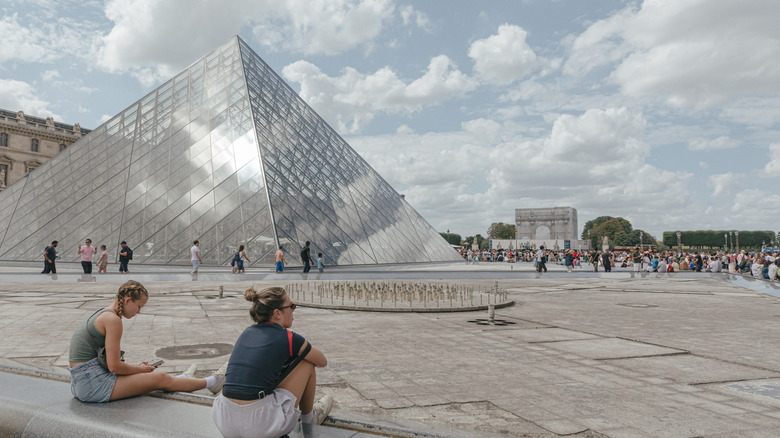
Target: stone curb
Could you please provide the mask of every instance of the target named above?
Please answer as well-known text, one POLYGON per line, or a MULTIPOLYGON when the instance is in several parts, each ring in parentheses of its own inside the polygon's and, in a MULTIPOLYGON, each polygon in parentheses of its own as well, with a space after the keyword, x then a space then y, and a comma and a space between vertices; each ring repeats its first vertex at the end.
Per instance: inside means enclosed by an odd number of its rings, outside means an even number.
MULTIPOLYGON (((409 420, 401 420, 393 418, 381 418, 364 414, 354 413, 350 419, 350 412, 329 415, 322 425, 355 431, 395 437, 424 438, 473 438, 490 437, 497 438, 510 437, 507 435, 466 431, 438 425, 430 425, 409 420), (353 417, 364 417, 359 420, 353 417)), ((8 373, 62 382, 70 382, 70 375, 66 372, 60 372, 56 369, 46 370, 15 364, 0 362, 0 372, 8 373)), ((168 392, 156 391, 145 395, 161 399, 189 403, 208 407, 212 406, 214 397, 206 395, 178 392, 168 392)))

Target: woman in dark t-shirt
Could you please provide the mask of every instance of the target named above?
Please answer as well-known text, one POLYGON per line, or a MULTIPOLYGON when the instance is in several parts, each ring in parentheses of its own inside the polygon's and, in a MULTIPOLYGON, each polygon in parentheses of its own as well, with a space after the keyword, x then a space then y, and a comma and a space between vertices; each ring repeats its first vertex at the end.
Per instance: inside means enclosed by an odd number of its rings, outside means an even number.
POLYGON ((295 429, 299 419, 306 423, 321 424, 332 408, 333 402, 331 397, 326 395, 315 404, 316 375, 315 367, 326 367, 327 361, 322 351, 312 346, 301 336, 289 330, 293 321, 293 312, 296 307, 282 287, 272 287, 258 291, 250 287, 244 294, 246 300, 252 302, 250 315, 256 324, 247 327, 237 340, 229 361, 222 393, 215 398, 212 415, 218 429, 224 436, 239 437, 278 437, 289 433, 295 429))

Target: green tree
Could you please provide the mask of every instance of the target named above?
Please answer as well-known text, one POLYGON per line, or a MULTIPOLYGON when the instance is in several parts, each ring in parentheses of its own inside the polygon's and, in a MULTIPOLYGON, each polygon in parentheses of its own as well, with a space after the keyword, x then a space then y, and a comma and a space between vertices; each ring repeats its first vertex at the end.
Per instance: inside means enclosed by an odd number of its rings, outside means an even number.
POLYGON ((451 233, 446 233, 440 232, 439 234, 452 245, 458 245, 458 246, 462 245, 462 242, 461 237, 459 234, 451 233))
POLYGON ((630 244, 633 234, 633 227, 629 221, 621 217, 602 216, 586 223, 583 231, 582 238, 587 240, 589 235, 591 243, 593 248, 600 248, 601 242, 603 237, 608 236, 611 246, 622 246, 630 244))
POLYGON ((506 224, 502 222, 492 223, 487 232, 488 238, 493 239, 515 239, 515 225, 511 224, 506 224))
POLYGON ((468 246, 470 249, 473 242, 476 238, 479 249, 487 249, 489 243, 488 239, 483 238, 480 234, 475 235, 477 236, 470 236, 466 237, 465 242, 468 246))

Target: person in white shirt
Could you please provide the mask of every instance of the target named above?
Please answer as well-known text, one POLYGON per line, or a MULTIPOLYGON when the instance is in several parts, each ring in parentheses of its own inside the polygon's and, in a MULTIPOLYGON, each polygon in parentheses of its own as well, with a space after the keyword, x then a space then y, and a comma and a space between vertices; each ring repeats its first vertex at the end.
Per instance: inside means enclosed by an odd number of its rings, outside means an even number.
POLYGON ((199 254, 199 241, 195 240, 191 249, 191 264, 193 268, 192 274, 196 274, 202 261, 199 254))
POLYGON ((769 265, 768 274, 769 280, 772 281, 776 281, 778 266, 780 266, 780 259, 775 258, 775 262, 769 265))
POLYGON ((537 268, 536 268, 538 272, 543 272, 541 271, 547 272, 547 269, 545 264, 546 262, 545 257, 546 259, 546 254, 544 250, 544 246, 540 246, 540 249, 537 251, 536 256, 537 264, 537 268))
POLYGON ((751 267, 751 273, 753 277, 759 278, 761 277, 761 273, 760 273, 762 266, 759 262, 758 256, 757 258, 756 256, 751 267))

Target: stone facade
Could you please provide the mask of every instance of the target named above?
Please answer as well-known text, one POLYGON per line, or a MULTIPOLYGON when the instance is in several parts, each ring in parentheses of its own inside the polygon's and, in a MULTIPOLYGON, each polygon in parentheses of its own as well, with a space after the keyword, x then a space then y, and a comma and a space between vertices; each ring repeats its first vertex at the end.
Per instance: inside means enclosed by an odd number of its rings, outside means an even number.
POLYGON ((54 121, 51 117, 45 119, 25 115, 23 111, 16 112, 0 109, 0 190, 3 190, 91 131, 81 128, 79 124, 69 125, 54 121))
POLYGON ((578 231, 577 210, 570 207, 556 207, 552 208, 535 208, 515 209, 516 227, 516 236, 518 241, 553 240, 578 240, 577 229, 578 231))

